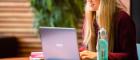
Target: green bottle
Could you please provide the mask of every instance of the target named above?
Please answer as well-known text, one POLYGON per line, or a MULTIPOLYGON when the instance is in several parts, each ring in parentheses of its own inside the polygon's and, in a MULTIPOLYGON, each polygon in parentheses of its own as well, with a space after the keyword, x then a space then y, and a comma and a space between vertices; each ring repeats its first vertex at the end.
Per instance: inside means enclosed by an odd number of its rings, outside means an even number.
POLYGON ((108 60, 108 44, 107 33, 105 29, 103 28, 101 28, 98 33, 97 47, 97 60, 108 60))

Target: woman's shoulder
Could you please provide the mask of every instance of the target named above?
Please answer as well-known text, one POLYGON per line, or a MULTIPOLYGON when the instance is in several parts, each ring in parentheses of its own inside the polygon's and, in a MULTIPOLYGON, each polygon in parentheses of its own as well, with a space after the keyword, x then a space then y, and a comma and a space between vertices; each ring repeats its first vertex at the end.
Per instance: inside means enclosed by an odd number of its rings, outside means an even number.
POLYGON ((117 27, 118 25, 120 29, 121 27, 124 28, 131 29, 129 28, 134 28, 135 30, 135 24, 133 20, 130 15, 129 15, 124 11, 120 11, 118 14, 116 24, 117 22, 117 27))
POLYGON ((123 22, 125 22, 126 23, 131 21, 132 23, 132 19, 130 15, 128 15, 125 11, 121 10, 117 13, 119 14, 116 16, 117 20, 118 23, 123 22))
POLYGON ((122 10, 120 10, 119 13, 120 16, 125 17, 130 17, 130 15, 126 12, 122 10))

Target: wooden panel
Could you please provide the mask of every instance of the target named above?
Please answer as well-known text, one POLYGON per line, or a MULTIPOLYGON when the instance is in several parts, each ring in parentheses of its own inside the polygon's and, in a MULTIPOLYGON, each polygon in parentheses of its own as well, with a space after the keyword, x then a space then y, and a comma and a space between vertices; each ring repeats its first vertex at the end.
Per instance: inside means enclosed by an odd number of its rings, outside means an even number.
POLYGON ((0 0, 0 2, 27 2, 31 0, 29 0, 0 0))
MULTIPOLYGON (((28 2, 0 2, 0 6, 10 6, 8 7, 13 6, 30 6, 30 3, 28 2)), ((19 0, 17 0, 17 1, 18 1, 19 0)))
POLYGON ((33 19, 33 15, 30 5, 29 1, 31 0, 0 0, 0 33, 1 33, 0 35, 3 36, 15 36, 19 39, 20 47, 20 56, 29 56, 30 52, 33 51, 41 51, 41 44, 39 39, 38 38, 36 33, 34 32, 36 32, 32 27, 33 19))

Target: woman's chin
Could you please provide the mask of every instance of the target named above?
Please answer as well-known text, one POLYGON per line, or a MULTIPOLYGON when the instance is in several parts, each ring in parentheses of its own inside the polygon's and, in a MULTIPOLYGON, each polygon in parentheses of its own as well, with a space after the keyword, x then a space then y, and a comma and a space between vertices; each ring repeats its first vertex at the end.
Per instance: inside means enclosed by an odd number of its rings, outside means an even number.
POLYGON ((92 11, 97 11, 97 8, 93 7, 89 9, 92 11))
POLYGON ((92 7, 91 11, 97 11, 97 9, 93 8, 92 7))

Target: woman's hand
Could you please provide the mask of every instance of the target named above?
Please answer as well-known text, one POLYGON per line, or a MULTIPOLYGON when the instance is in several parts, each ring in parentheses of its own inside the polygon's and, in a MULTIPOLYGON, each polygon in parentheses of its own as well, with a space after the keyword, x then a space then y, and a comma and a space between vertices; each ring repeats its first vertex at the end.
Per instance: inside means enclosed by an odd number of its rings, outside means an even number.
POLYGON ((87 1, 85 5, 85 12, 90 12, 94 11, 92 6, 91 2, 87 1))
POLYGON ((93 52, 85 50, 85 51, 80 52, 80 56, 82 60, 93 60, 97 58, 97 53, 95 52, 93 52))
POLYGON ((86 24, 90 24, 94 19, 94 17, 96 13, 96 11, 92 0, 86 0, 85 9, 85 19, 89 21, 87 22, 86 23, 86 24))
POLYGON ((91 12, 96 11, 96 7, 97 8, 94 1, 90 0, 86 0, 85 9, 86 12, 91 12))

